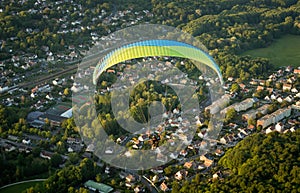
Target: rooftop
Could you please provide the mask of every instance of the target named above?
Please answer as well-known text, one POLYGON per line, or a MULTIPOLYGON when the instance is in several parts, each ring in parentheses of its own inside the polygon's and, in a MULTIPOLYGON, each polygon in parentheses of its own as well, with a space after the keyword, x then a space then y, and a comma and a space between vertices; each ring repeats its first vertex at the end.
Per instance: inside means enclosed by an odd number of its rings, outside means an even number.
POLYGON ((107 185, 102 183, 98 183, 92 180, 88 180, 88 181, 84 183, 84 187, 85 186, 91 189, 96 190, 97 190, 102 193, 108 193, 112 191, 113 189, 113 188, 107 185))

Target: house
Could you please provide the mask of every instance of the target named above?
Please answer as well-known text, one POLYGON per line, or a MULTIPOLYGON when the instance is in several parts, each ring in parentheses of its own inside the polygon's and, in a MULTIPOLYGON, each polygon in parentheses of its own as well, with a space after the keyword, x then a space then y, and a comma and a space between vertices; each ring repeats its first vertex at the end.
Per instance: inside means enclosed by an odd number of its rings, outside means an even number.
POLYGON ((145 192, 145 191, 141 186, 137 186, 134 188, 134 192, 137 193, 145 192))
POLYGON ((181 171, 176 172, 175 177, 175 179, 180 180, 181 180, 187 176, 188 175, 188 171, 184 170, 179 170, 181 171))
POLYGON ((283 101, 282 97, 278 97, 277 100, 278 103, 282 103, 283 101))
POLYGON ((160 186, 160 189, 164 192, 168 191, 169 189, 167 185, 166 185, 164 181, 160 186))
POLYGON ((296 88, 292 88, 291 92, 296 93, 298 93, 298 90, 296 88))
POLYGON ((264 100, 269 101, 271 100, 269 96, 266 96, 264 99, 264 100))
POLYGON ((214 180, 217 179, 222 178, 222 174, 221 171, 219 171, 213 174, 213 178, 214 180))
POLYGON ((187 169, 189 169, 193 166, 193 162, 191 161, 189 162, 185 162, 183 166, 184 167, 187 169))
POLYGON ((185 157, 188 153, 186 150, 181 150, 179 154, 180 154, 180 155, 185 157))
POLYGON ((54 98, 50 95, 52 94, 47 94, 45 98, 49 100, 54 100, 54 98))
POLYGON ((17 149, 16 148, 16 147, 12 145, 8 144, 5 144, 4 146, 4 150, 7 152, 11 152, 17 149))
POLYGON ((244 90, 246 87, 246 85, 241 83, 239 85, 242 90, 244 90))
POLYGON ((110 168, 111 167, 107 166, 105 168, 105 174, 110 174, 110 168))
POLYGON ((291 66, 287 66, 285 69, 286 72, 292 72, 293 67, 291 66))
POLYGON ((74 152, 74 150, 70 147, 68 147, 67 151, 70 153, 74 152))
POLYGON ((287 96, 284 100, 290 103, 294 100, 293 99, 291 96, 287 96))
POLYGON ((280 133, 283 132, 284 126, 281 122, 278 122, 275 126, 275 130, 280 133))
POLYGON ((40 157, 44 158, 45 159, 51 160, 52 154, 48 152, 44 151, 41 151, 40 153, 40 157))
POLYGON ((62 79, 58 79, 58 78, 52 81, 52 83, 53 85, 58 86, 56 85, 61 85, 63 81, 62 79))
POLYGON ((300 74, 300 69, 298 68, 299 69, 294 69, 294 74, 300 74))
POLYGON ((198 135, 200 138, 206 138, 207 136, 208 135, 206 130, 203 130, 199 132, 198 135))
POLYGON ((270 95, 274 90, 273 88, 272 88, 267 88, 267 92, 268 90, 270 95))
POLYGON ((178 108, 176 108, 173 110, 173 114, 179 114, 180 112, 178 108))
POLYGON ((232 77, 228 77, 228 79, 227 80, 231 82, 235 79, 232 77))
POLYGON ((236 135, 241 139, 244 139, 246 135, 242 132, 240 132, 236 135))
POLYGON ((282 89, 285 93, 287 91, 288 92, 292 89, 292 85, 290 84, 285 83, 284 85, 283 83, 283 87, 282 89))
POLYGON ((200 161, 204 161, 205 168, 206 166, 207 168, 211 166, 213 164, 213 160, 212 160, 208 158, 204 155, 201 155, 200 157, 200 161))
POLYGON ((143 142, 149 139, 149 136, 147 134, 143 134, 139 136, 138 139, 140 142, 143 142))
POLYGON ((220 150, 222 149, 218 149, 215 151, 215 155, 218 156, 223 156, 224 155, 224 151, 220 150))
POLYGON ((290 128, 290 132, 295 132, 295 130, 296 132, 295 127, 291 127, 293 128, 290 128))
POLYGON ((22 142, 23 144, 28 145, 32 142, 31 141, 30 139, 23 139, 22 142))
POLYGON ((229 141, 226 135, 224 138, 223 136, 220 140, 220 143, 225 144, 227 144, 229 141))
POLYGON ((116 141, 118 141, 116 142, 122 144, 125 140, 126 142, 127 136, 123 136, 119 137, 116 141))
POLYGON ((259 91, 264 90, 264 87, 262 86, 257 86, 257 89, 255 90, 259 91))
POLYGON ((125 179, 126 179, 126 182, 133 183, 137 180, 136 179, 132 174, 128 174, 125 179))
POLYGON ((266 129, 266 134, 268 134, 275 131, 275 127, 273 126, 271 126, 266 129))
POLYGON ((292 108, 298 110, 300 110, 300 101, 297 101, 296 103, 292 105, 292 108))
POLYGON ((253 80, 249 82, 251 85, 257 85, 259 83, 255 80, 253 80))
POLYGON ((201 150, 205 150, 208 146, 208 143, 207 142, 203 140, 204 141, 201 141, 200 145, 199 143, 199 147, 201 150))

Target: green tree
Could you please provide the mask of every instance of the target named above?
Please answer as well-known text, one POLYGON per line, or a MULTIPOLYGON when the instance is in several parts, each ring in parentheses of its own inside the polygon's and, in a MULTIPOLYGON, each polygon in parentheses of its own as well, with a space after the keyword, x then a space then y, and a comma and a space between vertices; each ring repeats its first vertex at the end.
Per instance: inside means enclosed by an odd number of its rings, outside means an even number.
POLYGON ((231 108, 227 110, 225 117, 225 121, 228 122, 234 119, 235 117, 236 119, 237 114, 236 110, 233 108, 231 108))
POLYGON ((54 167, 58 167, 62 162, 63 160, 60 154, 56 153, 55 152, 52 156, 50 161, 52 166, 54 167))
POLYGON ((239 92, 240 91, 240 87, 238 83, 233 83, 231 87, 231 92, 239 92))

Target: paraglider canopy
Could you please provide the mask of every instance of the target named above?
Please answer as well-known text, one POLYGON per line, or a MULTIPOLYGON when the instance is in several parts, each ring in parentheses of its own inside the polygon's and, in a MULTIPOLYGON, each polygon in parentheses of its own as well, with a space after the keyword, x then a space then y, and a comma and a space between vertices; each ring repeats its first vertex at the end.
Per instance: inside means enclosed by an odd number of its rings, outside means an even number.
POLYGON ((191 59, 202 63, 208 66, 216 72, 222 84, 222 76, 219 68, 212 58, 212 57, 202 50, 189 44, 173 40, 144 40, 146 41, 141 41, 125 45, 119 48, 114 50, 106 55, 97 65, 94 71, 93 78, 93 84, 97 85, 96 84, 99 77, 105 70, 120 62, 136 58, 155 56, 167 56, 185 58, 191 59))

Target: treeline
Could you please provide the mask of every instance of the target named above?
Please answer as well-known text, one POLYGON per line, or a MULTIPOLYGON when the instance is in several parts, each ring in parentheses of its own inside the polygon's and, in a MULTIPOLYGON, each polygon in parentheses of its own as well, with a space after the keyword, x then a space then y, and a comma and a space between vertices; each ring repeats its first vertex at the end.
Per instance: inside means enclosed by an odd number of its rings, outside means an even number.
POLYGON ((37 175, 40 175, 46 173, 45 176, 48 176, 48 171, 51 172, 51 164, 48 160, 40 158, 39 155, 40 151, 37 147, 36 149, 34 149, 33 153, 29 155, 23 152, 24 153, 19 153, 15 151, 14 152, 6 153, 3 151, 0 156, 0 175, 1 177, 0 182, 0 186, 1 186, 15 182, 25 180, 37 175), (34 169, 32 168, 34 165, 34 169))
POLYGON ((71 165, 57 171, 44 182, 41 185, 39 184, 24 191, 24 193, 67 193, 65 192, 73 193, 88 192, 85 188, 80 188, 80 184, 81 185, 88 180, 95 179, 96 175, 102 172, 103 172, 101 167, 97 166, 96 163, 89 159, 86 158, 81 161, 79 165, 75 166, 76 165, 71 165))

